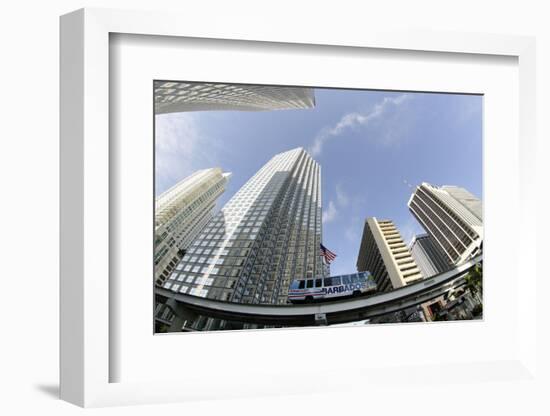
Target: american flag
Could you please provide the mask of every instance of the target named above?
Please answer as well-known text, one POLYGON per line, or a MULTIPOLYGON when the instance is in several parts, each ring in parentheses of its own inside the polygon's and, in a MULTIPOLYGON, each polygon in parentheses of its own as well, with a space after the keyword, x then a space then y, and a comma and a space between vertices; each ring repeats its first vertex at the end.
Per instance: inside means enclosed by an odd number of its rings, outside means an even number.
POLYGON ((337 256, 337 255, 328 249, 322 244, 320 244, 320 254, 325 260, 327 264, 331 264, 329 263, 334 260, 337 256))

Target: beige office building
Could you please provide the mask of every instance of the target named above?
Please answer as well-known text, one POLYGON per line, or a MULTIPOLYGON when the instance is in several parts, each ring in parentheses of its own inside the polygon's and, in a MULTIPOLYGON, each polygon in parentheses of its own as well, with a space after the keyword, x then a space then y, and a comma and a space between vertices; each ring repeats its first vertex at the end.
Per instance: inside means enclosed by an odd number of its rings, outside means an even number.
POLYGON ((261 111, 278 110, 309 109, 315 107, 315 98, 313 89, 309 88, 259 85, 207 83, 179 82, 155 81, 155 113, 158 114, 193 111, 214 111, 219 110, 242 111, 261 111))
POLYGON ((224 191, 231 174, 225 173, 219 168, 211 168, 197 171, 157 197, 155 207, 155 246, 154 250, 155 272, 155 283, 161 286, 179 262, 185 252, 211 218, 218 198, 224 191))
POLYGON ((398 230, 391 220, 379 220, 374 217, 370 217, 365 222, 361 244, 357 262, 357 271, 370 271, 378 286, 378 291, 383 292, 399 288, 423 278, 422 274, 400 234, 398 230))
POLYGON ((408 203, 410 211, 436 243, 441 250, 447 257, 451 264, 457 265, 481 252, 483 239, 482 201, 463 188, 452 186, 437 187, 423 182, 411 196, 408 203))

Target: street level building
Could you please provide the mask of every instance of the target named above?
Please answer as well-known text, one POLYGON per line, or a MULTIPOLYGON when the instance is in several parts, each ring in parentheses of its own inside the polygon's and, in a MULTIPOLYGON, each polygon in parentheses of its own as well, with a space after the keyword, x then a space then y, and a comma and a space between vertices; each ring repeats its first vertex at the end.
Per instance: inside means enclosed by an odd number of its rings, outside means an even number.
POLYGON ((370 271, 374 278, 377 284, 379 292, 383 292, 398 288, 423 278, 420 270, 403 240, 399 232, 391 220, 379 220, 374 217, 370 217, 365 222, 357 264, 357 271, 370 271))
POLYGON ((420 270, 424 278, 428 278, 437 274, 450 270, 452 267, 447 256, 442 251, 430 235, 426 234, 422 234, 414 237, 409 246, 409 250, 420 270))
POLYGON ((408 207, 413 215, 437 244, 441 250, 448 258, 450 263, 456 265, 481 252, 483 237, 482 206, 481 201, 465 189, 453 186, 436 187, 427 183, 422 183, 411 196, 408 203, 408 207))
POLYGON ((213 216, 213 212, 218 198, 224 191, 231 174, 225 173, 219 168, 212 168, 197 171, 160 195, 156 200, 155 207, 155 246, 154 251, 155 273, 155 281, 156 285, 162 285, 183 256, 185 252, 203 228, 213 216))
MULTIPOLYGON (((189 248, 188 253, 163 286, 173 291, 213 299, 242 303, 283 304, 287 303, 289 283, 296 277, 309 278, 323 275, 323 263, 319 251, 321 240, 321 168, 302 147, 276 155, 268 162, 237 192, 208 224, 189 248)), ((202 324, 192 324, 193 329, 214 329, 211 319, 206 327, 202 324)))
POLYGON ((315 107, 315 98, 313 89, 309 88, 256 85, 209 83, 175 82, 155 81, 155 114, 194 111, 205 111, 220 110, 243 111, 286 110, 295 109, 309 109, 315 107))

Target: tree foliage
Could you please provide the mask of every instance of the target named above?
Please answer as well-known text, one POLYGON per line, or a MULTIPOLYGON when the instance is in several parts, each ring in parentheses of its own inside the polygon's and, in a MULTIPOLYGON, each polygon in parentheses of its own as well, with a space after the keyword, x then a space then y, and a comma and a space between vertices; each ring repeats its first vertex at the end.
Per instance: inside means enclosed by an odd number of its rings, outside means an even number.
POLYGON ((481 262, 473 267, 469 272, 465 278, 466 284, 466 288, 473 294, 479 293, 481 296, 483 292, 482 281, 482 267, 481 262))

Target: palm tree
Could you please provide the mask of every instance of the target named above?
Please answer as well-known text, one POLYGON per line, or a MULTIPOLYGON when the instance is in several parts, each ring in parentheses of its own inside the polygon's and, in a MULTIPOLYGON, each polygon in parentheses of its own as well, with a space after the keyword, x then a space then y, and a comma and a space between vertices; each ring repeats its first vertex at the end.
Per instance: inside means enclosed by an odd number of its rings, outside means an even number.
POLYGON ((466 283, 465 287, 474 295, 476 295, 479 293, 481 299, 483 294, 482 279, 482 267, 481 263, 477 263, 468 273, 465 278, 466 283))

